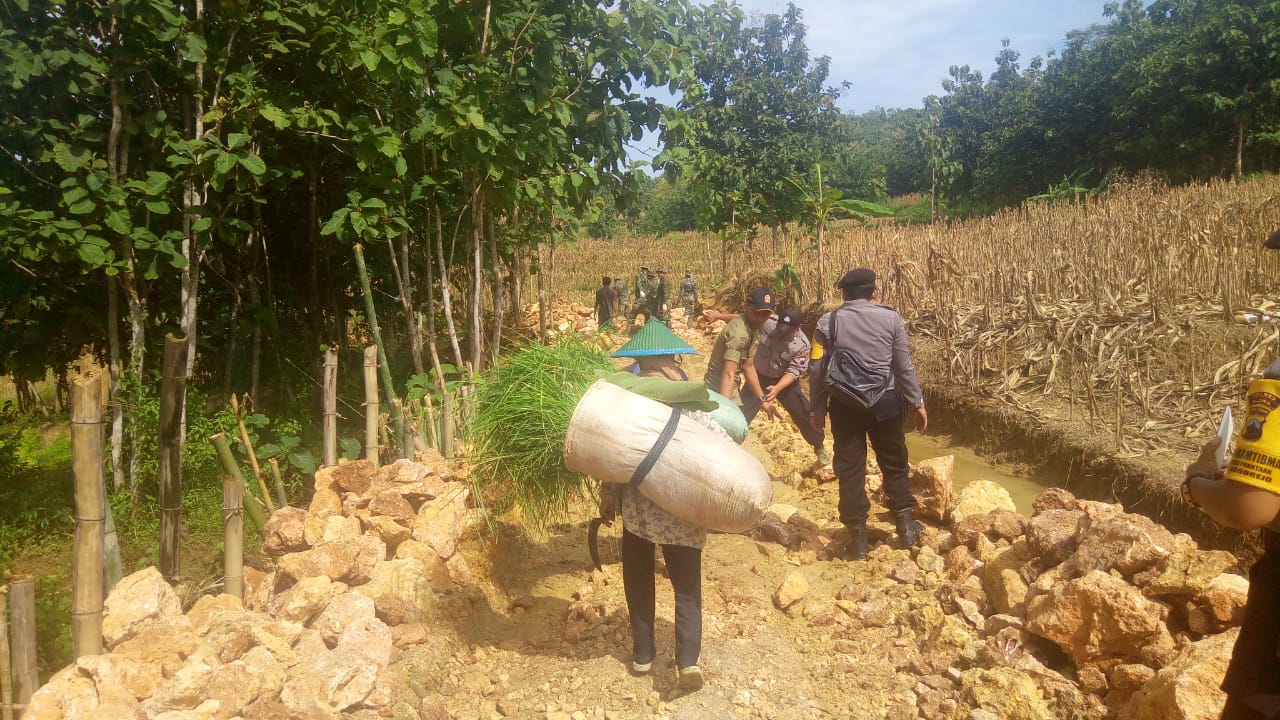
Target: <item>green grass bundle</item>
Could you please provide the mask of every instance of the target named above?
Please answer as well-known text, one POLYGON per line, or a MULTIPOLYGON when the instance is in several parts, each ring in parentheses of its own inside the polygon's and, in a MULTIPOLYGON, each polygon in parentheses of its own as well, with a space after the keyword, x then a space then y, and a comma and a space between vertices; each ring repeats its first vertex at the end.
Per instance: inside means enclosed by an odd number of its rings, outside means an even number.
POLYGON ((566 470, 562 460, 563 445, 574 409, 591 384, 613 369, 606 355, 577 338, 567 338, 550 347, 533 343, 513 353, 487 374, 477 389, 471 430, 474 447, 473 478, 481 499, 499 513, 518 506, 532 526, 544 528, 566 516, 570 503, 585 493, 584 476, 566 470))

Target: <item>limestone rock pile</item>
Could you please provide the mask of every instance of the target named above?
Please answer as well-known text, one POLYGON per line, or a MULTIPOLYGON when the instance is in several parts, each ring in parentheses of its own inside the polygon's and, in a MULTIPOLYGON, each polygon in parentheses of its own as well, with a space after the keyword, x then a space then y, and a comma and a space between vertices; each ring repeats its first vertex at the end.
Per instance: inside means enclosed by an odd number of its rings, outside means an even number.
MULTIPOLYGON (((1048 489, 1038 497, 1029 520, 1017 513, 1003 488, 978 481, 940 505, 937 491, 917 512, 926 519, 948 518, 947 524, 927 526, 922 547, 909 551, 884 544, 875 547, 866 563, 850 563, 850 581, 832 597, 823 597, 805 584, 801 573, 790 574, 774 593, 774 606, 790 616, 833 627, 837 652, 832 664, 837 670, 876 641, 892 648, 888 660, 898 671, 919 675, 914 703, 922 718, 962 718, 977 708, 1001 718, 1114 717, 1118 720, 1218 718, 1225 698, 1218 689, 1243 617, 1249 581, 1229 571, 1236 561, 1228 552, 1201 550, 1187 534, 1176 535, 1142 515, 1126 513, 1121 506, 1077 499, 1061 488, 1048 489)), ((761 551, 801 566, 840 555, 848 535, 840 525, 817 523, 792 506, 774 505, 762 520, 757 537, 761 551), (786 550, 769 550, 773 542, 786 550)), ((935 491, 950 480, 949 463, 913 470, 913 479, 935 491)), ((891 526, 875 518, 869 527, 873 539, 890 541, 891 526)))
POLYGON ((377 470, 367 461, 350 462, 317 472, 314 495, 307 509, 285 507, 270 517, 263 548, 276 562, 271 573, 245 567, 245 601, 229 595, 203 596, 184 614, 175 591, 153 567, 121 580, 104 604, 104 655, 85 657, 62 670, 34 695, 24 719, 196 720, 238 718, 321 720, 388 717, 416 719, 434 700, 408 696, 409 684, 397 664, 403 650, 428 641, 438 595, 473 582, 457 546, 470 523, 467 488, 438 456, 423 463, 403 460, 377 470))

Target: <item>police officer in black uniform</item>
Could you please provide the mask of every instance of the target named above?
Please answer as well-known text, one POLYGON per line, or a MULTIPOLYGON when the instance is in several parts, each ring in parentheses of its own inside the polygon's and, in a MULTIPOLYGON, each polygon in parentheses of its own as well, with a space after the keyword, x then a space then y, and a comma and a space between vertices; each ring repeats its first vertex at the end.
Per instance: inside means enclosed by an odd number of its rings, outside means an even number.
POLYGON ((865 485, 868 438, 877 455, 888 505, 893 514, 900 543, 907 548, 916 545, 921 527, 911 514, 916 503, 909 489, 908 460, 903 423, 906 412, 913 414, 919 431, 927 427, 927 414, 922 393, 912 362, 905 327, 896 310, 872 303, 876 296, 876 274, 866 267, 848 271, 837 284, 844 296, 841 307, 822 316, 817 323, 811 354, 810 375, 813 398, 810 421, 814 430, 822 430, 829 413, 834 444, 834 469, 839 481, 839 513, 851 536, 848 553, 852 559, 864 559, 868 551, 866 523, 870 507, 865 485))

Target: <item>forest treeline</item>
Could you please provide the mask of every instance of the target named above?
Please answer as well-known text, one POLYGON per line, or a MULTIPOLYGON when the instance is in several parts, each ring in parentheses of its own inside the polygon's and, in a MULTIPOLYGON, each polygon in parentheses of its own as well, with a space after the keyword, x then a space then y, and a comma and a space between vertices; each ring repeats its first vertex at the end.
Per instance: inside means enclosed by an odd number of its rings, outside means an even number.
POLYGON ((1113 172, 1154 171, 1175 182, 1276 167, 1280 122, 1280 3, 1168 0, 1107 5, 1107 23, 1071 33, 1061 54, 1019 65, 1020 54, 1006 46, 990 79, 962 66, 922 108, 842 115, 825 57, 810 57, 800 8, 750 18, 731 2, 694 5, 684 0, 547 0, 324 3, 304 0, 105 0, 77 3, 0 0, 0 370, 20 383, 58 373, 87 348, 112 369, 112 448, 119 482, 132 435, 124 430, 152 401, 157 358, 167 332, 188 338, 191 391, 218 406, 233 393, 249 393, 258 408, 309 417, 323 347, 355 351, 381 327, 394 397, 443 391, 497 360, 509 319, 530 302, 545 300, 556 247, 587 232, 654 232, 694 226, 720 233, 726 248, 757 229, 805 223, 820 232, 828 217, 871 211, 855 202, 920 191, 938 199, 938 213, 969 214, 1018 203, 1027 197, 1095 187, 1113 172), (651 178, 629 163, 626 146, 647 131, 658 131, 662 145, 651 178), (668 108, 653 100, 648 89, 662 86, 678 99, 668 108))

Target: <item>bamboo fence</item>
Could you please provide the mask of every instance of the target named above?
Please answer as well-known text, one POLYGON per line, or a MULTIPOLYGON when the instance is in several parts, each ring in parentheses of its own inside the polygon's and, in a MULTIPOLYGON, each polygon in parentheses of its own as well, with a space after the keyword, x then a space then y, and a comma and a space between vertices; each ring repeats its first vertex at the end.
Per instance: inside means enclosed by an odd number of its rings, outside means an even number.
POLYGON ((160 517, 159 568, 163 576, 171 582, 176 582, 180 575, 180 545, 182 490, 182 425, 186 379, 185 374, 188 345, 185 338, 177 338, 172 334, 166 334, 163 360, 158 437, 158 474, 160 517))
POLYGON ((29 577, 11 579, 9 583, 9 598, 12 646, 12 667, 15 697, 14 709, 24 709, 39 686, 38 672, 34 580, 29 577))
POLYGON ((223 510, 224 518, 224 593, 232 595, 243 600, 243 483, 230 476, 223 477, 224 502, 223 510))
POLYGON ((100 654, 103 648, 102 629, 104 570, 103 555, 105 512, 105 484, 100 389, 101 375, 78 378, 72 385, 71 430, 72 456, 75 486, 76 527, 72 579, 72 636, 75 657, 100 654))
POLYGON ((372 462, 375 467, 379 466, 380 447, 379 434, 380 423, 379 414, 378 379, 378 348, 372 345, 366 347, 364 351, 365 416, 366 420, 365 431, 365 457, 372 462))
POLYGON ((336 347, 331 347, 325 352, 324 363, 323 386, 323 465, 327 467, 335 466, 337 462, 337 392, 338 370, 338 351, 336 347))
POLYGON ((8 587, 0 587, 0 720, 13 720, 13 697, 12 674, 8 620, 8 587))
POLYGON ((232 477, 241 485, 243 492, 243 502, 245 510, 259 532, 265 528, 266 516, 263 505, 252 493, 242 472, 231 451, 229 443, 225 435, 221 433, 217 433, 210 438, 225 472, 232 477))

